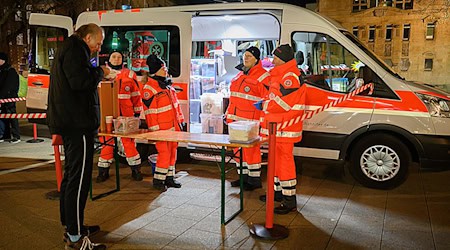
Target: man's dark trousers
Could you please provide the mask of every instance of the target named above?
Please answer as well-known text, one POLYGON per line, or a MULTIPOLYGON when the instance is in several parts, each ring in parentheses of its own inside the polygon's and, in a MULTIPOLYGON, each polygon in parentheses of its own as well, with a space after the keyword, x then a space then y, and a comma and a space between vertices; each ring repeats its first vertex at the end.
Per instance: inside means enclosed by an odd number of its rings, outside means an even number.
POLYGON ((64 177, 61 184, 60 209, 61 223, 67 227, 67 232, 72 235, 81 235, 83 231, 84 211, 87 200, 89 190, 92 176, 94 145, 94 133, 83 134, 74 132, 74 134, 62 135, 64 148, 65 162, 64 177))

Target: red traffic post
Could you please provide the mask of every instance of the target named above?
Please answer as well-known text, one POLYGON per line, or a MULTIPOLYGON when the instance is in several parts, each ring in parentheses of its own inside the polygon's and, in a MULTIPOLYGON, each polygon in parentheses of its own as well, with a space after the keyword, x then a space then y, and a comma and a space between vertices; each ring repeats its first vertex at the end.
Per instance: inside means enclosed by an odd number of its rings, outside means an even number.
POLYGON ((46 194, 46 198, 52 200, 59 200, 60 198, 60 192, 61 184, 63 176, 62 166, 60 156, 60 152, 59 148, 62 143, 62 137, 59 135, 52 135, 52 144, 54 149, 55 163, 55 168, 57 184, 57 190, 51 191, 46 194))
POLYGON ((289 231, 286 227, 277 224, 273 224, 274 202, 274 183, 275 163, 276 141, 276 130, 277 124, 274 122, 269 122, 269 135, 268 139, 269 143, 268 160, 267 180, 266 203, 266 221, 264 226, 259 224, 251 224, 249 231, 252 236, 266 240, 277 240, 287 238, 289 235, 289 231))
POLYGON ((39 143, 45 141, 42 139, 38 139, 37 136, 37 127, 36 123, 33 123, 33 139, 28 140, 25 142, 30 143, 39 143))

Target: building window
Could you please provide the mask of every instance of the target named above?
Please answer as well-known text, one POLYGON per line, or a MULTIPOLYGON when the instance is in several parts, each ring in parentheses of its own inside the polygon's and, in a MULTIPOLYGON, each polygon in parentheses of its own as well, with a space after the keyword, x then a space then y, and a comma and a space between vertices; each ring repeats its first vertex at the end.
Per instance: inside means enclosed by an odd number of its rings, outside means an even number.
POLYGON ((434 33, 435 27, 435 23, 428 23, 427 25, 426 34, 426 38, 427 40, 431 40, 434 39, 434 33))
POLYGON ((411 28, 410 24, 404 24, 403 29, 403 40, 405 41, 409 41, 410 37, 410 26, 411 28))
POLYGON ((353 29, 353 34, 355 37, 359 37, 358 36, 359 29, 358 26, 354 26, 353 29))
POLYGON ((431 71, 433 67, 433 59, 425 59, 425 63, 424 68, 425 71, 431 71))
POLYGON ((368 2, 370 2, 370 0, 353 0, 353 12, 357 12, 363 10, 368 9, 368 2))
POLYGON ((387 25, 386 28, 386 33, 385 37, 386 41, 391 41, 392 39, 392 30, 393 26, 391 25, 387 25))
POLYGON ((412 9, 413 7, 413 0, 392 0, 393 6, 397 8, 406 10, 407 9, 412 9))
POLYGON ((374 42, 375 38, 375 26, 370 26, 369 29, 369 36, 368 41, 370 42, 374 42))
POLYGON ((385 1, 381 0, 353 0, 353 12, 356 12, 370 8, 373 8, 378 6, 385 1))

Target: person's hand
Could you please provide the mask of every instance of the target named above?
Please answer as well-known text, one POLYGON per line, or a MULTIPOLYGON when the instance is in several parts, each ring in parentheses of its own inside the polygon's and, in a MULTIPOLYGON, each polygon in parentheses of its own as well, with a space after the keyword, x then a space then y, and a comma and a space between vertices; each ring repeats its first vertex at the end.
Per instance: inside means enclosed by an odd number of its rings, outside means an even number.
POLYGON ((105 76, 109 75, 111 71, 110 68, 104 65, 103 65, 101 66, 100 66, 104 73, 104 77, 105 76))
POLYGON ((262 111, 263 109, 263 100, 260 100, 260 101, 253 103, 254 107, 257 109, 262 111))

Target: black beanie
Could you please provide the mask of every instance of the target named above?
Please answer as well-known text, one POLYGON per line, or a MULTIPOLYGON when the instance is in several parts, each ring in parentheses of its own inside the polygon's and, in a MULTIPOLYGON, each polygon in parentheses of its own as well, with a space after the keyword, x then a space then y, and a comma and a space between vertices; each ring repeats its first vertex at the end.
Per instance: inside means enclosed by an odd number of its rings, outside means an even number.
POLYGON ((121 70, 123 68, 123 64, 125 59, 123 54, 119 51, 115 51, 111 52, 108 58, 108 64, 112 69, 117 70, 121 70), (110 61, 110 59, 113 53, 117 53, 121 54, 122 58, 122 63, 119 65, 112 65, 110 61))
POLYGON ((282 60, 282 61, 287 62, 293 59, 294 59, 294 54, 293 50, 290 45, 286 44, 283 44, 276 48, 273 52, 273 54, 282 60))
POLYGON ((154 74, 161 69, 164 65, 165 64, 163 60, 159 57, 153 54, 149 56, 148 56, 146 60, 146 62, 149 68, 149 74, 154 74))
POLYGON ((0 52, 0 59, 5 61, 6 64, 8 61, 8 55, 6 53, 2 52, 0 52))
POLYGON ((258 60, 260 59, 260 50, 256 47, 254 46, 252 46, 248 48, 247 47, 246 52, 248 51, 249 52, 258 60))

